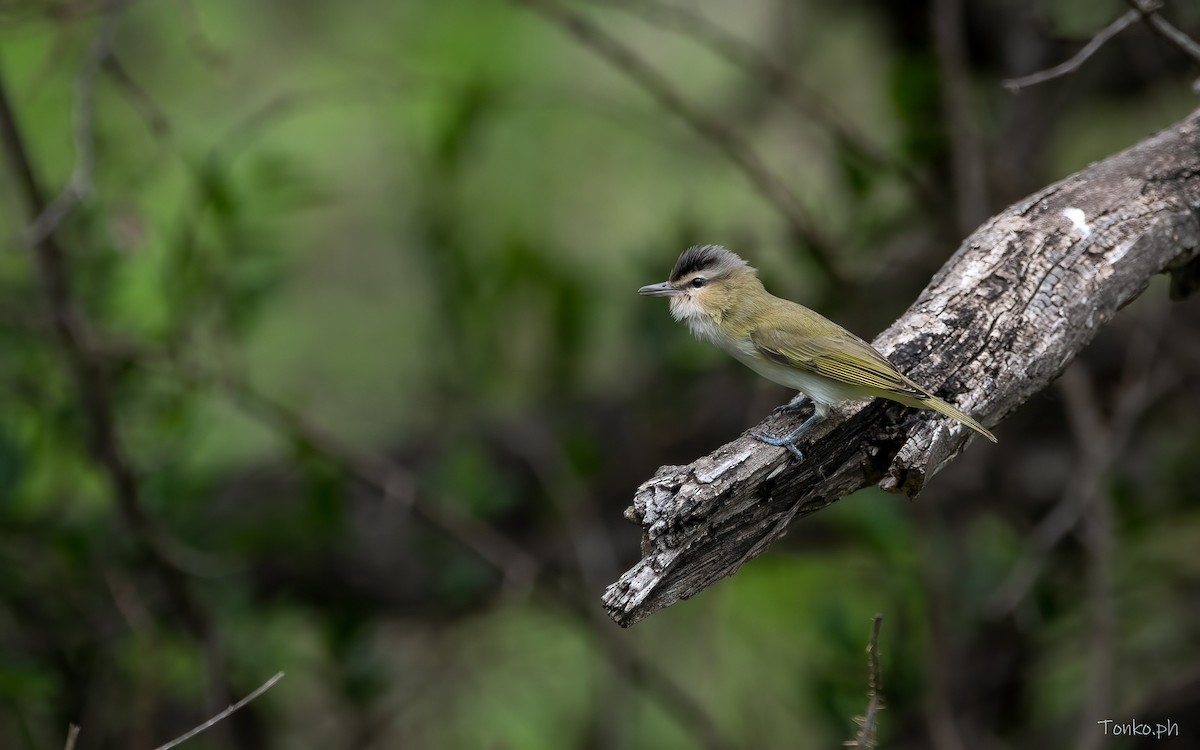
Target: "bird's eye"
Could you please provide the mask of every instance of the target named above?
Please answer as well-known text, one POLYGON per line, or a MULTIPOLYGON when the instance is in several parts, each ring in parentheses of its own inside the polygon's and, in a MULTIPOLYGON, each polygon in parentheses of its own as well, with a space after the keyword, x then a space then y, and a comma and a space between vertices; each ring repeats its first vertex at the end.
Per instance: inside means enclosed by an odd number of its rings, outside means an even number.
POLYGON ((699 288, 704 286, 707 280, 701 277, 697 277, 692 280, 691 285, 695 288, 699 288))

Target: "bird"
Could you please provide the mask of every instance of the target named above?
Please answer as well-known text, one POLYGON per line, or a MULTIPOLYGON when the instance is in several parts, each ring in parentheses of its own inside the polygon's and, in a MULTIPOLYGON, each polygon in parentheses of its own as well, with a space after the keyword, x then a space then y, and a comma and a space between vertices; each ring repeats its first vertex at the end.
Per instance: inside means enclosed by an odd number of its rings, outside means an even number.
MULTIPOLYGON (((714 344, 763 377, 806 394, 815 405, 814 413, 787 435, 778 436, 752 431, 751 436, 765 443, 786 448, 801 462, 805 458, 795 442, 804 432, 827 418, 830 407, 845 401, 879 396, 914 408, 932 410, 961 423, 995 443, 996 437, 976 420, 914 382, 864 340, 820 314, 794 302, 771 295, 759 279, 756 269, 736 254, 720 245, 700 245, 687 248, 678 258, 667 281, 640 287, 638 294, 669 299, 671 316, 687 325, 695 337, 714 344)), ((775 411, 792 411, 801 408, 801 404, 786 404, 775 411)))

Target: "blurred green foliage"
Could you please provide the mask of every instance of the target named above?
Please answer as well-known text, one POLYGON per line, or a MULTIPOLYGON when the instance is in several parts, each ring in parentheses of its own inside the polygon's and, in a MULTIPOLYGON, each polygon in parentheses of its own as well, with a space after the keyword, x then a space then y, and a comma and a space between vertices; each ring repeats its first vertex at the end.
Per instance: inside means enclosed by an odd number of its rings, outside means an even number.
MULTIPOLYGON (((200 642, 117 510, 104 475, 84 450, 85 416, 51 333, 22 231, 31 221, 10 170, 0 180, 0 206, 10 239, 0 269, 0 748, 60 747, 69 721, 83 725, 78 748, 151 748, 188 729, 281 669, 288 676, 256 703, 188 747, 690 748, 707 739, 662 690, 625 667, 577 610, 637 557, 635 530, 620 519, 632 489, 661 463, 682 462, 733 437, 784 398, 691 338, 636 287, 661 279, 686 244, 720 241, 751 257, 774 292, 813 303, 865 336, 897 316, 954 246, 941 66, 924 21, 891 3, 681 2, 774 58, 820 99, 798 108, 697 39, 603 3, 575 3, 746 140, 835 242, 853 283, 836 295, 773 207, 718 150, 579 43, 516 4, 487 0, 337 3, 216 1, 130 4, 122 11, 113 66, 100 72, 94 91, 94 190, 57 231, 111 388, 119 436, 136 469, 144 506, 173 539, 172 556, 213 623, 212 642, 200 642), (304 431, 309 428, 353 452, 404 466, 397 489, 511 539, 538 564, 530 580, 509 580, 461 540, 435 530, 405 502, 364 487, 304 431), (837 111, 878 153, 804 111, 837 111), (287 407, 284 419, 227 383, 234 382, 287 407), (921 198, 913 176, 945 201, 921 198)), ((995 617, 988 608, 1078 467, 1056 398, 1044 395, 1002 426, 1000 447, 963 456, 913 505, 867 490, 795 525, 791 540, 700 597, 607 638, 683 693, 733 747, 832 747, 851 736, 867 701, 865 646, 873 613, 883 611, 884 747, 925 747, 944 700, 969 747, 1067 747, 1088 680, 1086 556, 1073 536, 1052 551, 1018 608, 995 617)), ((969 72, 999 196, 1016 199, 1167 124, 1194 107, 1183 63, 1146 33, 1095 58, 1092 73, 1010 97, 997 81, 1065 56, 1054 35, 1084 37, 1122 11, 1121 3, 966 4, 969 72)), ((1197 663, 1195 463, 1200 433, 1178 416, 1194 406, 1195 362, 1179 359, 1172 384, 1102 484, 1117 517, 1117 719, 1153 713, 1155 696, 1197 663)), ((75 165, 73 82, 103 19, 92 2, 0 2, 0 73, 44 184, 53 194, 75 165)), ((1120 380, 1111 363, 1157 310, 1148 299, 1098 342, 1092 366, 1105 394, 1120 380)), ((1200 25, 1195 8, 1171 8, 1185 29, 1200 25)))

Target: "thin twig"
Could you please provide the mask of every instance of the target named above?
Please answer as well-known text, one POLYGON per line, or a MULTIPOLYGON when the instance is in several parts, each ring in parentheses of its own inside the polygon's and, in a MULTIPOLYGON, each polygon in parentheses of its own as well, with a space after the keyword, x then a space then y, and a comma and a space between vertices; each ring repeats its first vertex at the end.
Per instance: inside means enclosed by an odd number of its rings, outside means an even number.
POLYGON ((210 728, 239 710, 263 694, 284 676, 283 671, 277 673, 248 695, 203 723, 195 727, 184 734, 158 747, 154 750, 169 750, 210 728))
POLYGON ((1106 43, 1140 18, 1157 34, 1179 48, 1196 61, 1200 63, 1200 45, 1157 13, 1160 3, 1146 3, 1139 0, 1126 0, 1132 8, 1098 33, 1078 52, 1068 60, 1053 67, 1025 76, 1001 81, 1002 86, 1014 93, 1024 88, 1075 72, 1106 43))
POLYGON ((100 29, 93 39, 83 64, 76 75, 73 111, 73 137, 76 162, 67 184, 51 202, 42 209, 27 231, 27 243, 35 247, 46 237, 55 231, 72 211, 77 206, 89 196, 93 188, 94 152, 94 89, 97 75, 112 54, 124 1, 114 2, 106 13, 100 29))
POLYGON ((1125 0, 1136 11, 1155 33, 1176 46, 1195 61, 1200 63, 1200 45, 1157 13, 1160 3, 1141 0, 1125 0))
POLYGON ((1015 94, 1023 88, 1035 85, 1075 72, 1108 41, 1139 19, 1138 10, 1130 10, 1092 37, 1090 41, 1071 58, 1053 67, 1021 77, 1001 80, 1001 86, 1015 94))
POLYGON ((874 748, 876 743, 875 722, 878 712, 884 708, 882 697, 882 681, 878 649, 878 640, 883 617, 882 613, 873 616, 872 628, 867 648, 869 676, 868 702, 866 710, 860 722, 860 728, 854 739, 844 744, 854 748, 874 748))
POLYGON ((729 125, 705 111, 682 95, 667 78, 637 55, 632 49, 583 15, 555 0, 513 0, 535 12, 604 59, 644 89, 664 108, 680 117, 697 133, 729 158, 768 201, 774 205, 786 221, 795 237, 804 243, 814 262, 832 284, 844 285, 845 279, 832 244, 815 225, 791 191, 766 165, 729 125))
POLYGON ((68 733, 64 747, 64 750, 74 750, 81 727, 73 723, 69 724, 68 733))

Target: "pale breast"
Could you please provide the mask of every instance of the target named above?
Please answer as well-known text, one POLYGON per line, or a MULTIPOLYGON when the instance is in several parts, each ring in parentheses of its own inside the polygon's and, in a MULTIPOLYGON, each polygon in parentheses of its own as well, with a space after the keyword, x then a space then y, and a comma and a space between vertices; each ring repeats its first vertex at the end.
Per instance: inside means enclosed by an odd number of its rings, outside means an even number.
POLYGON ((818 403, 833 405, 844 401, 860 399, 875 395, 870 391, 858 386, 831 379, 809 371, 780 364, 762 357, 735 356, 736 358, 759 374, 774 382, 802 392, 818 403))
POLYGON ((748 335, 733 337, 726 335, 710 318, 689 317, 687 323, 693 334, 717 346, 760 375, 774 382, 802 392, 817 402, 830 405, 871 396, 871 392, 861 387, 830 379, 812 372, 778 363, 761 355, 748 335))

